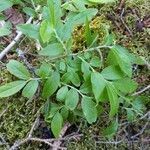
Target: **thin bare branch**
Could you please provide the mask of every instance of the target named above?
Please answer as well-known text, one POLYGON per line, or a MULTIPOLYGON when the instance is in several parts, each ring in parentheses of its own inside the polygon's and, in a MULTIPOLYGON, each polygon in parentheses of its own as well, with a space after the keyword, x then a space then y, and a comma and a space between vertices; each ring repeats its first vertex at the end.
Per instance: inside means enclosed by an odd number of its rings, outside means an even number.
POLYGON ((132 96, 136 96, 141 94, 146 91, 150 89, 150 85, 148 85, 148 86, 139 91, 134 93, 133 95, 132 93, 132 96))
POLYGON ((7 108, 3 110, 0 114, 0 119, 4 114, 7 110, 8 110, 9 106, 7 108))
MULTIPOLYGON (((0 62, 2 60, 4 56, 8 53, 17 42, 19 42, 19 41, 23 34, 21 31, 20 32, 19 30, 17 35, 11 43, 0 53, 0 62)), ((34 17, 30 17, 27 21, 26 24, 28 24, 32 22, 33 18, 34 17)), ((40 8, 40 6, 38 6, 36 10, 39 10, 40 8)))
MULTIPOLYGON (((61 131, 59 138, 62 138, 63 137, 67 130, 71 125, 68 123, 67 122, 61 131)), ((62 141, 60 140, 56 141, 52 144, 56 146, 60 146, 62 143, 62 141)), ((53 149, 51 150, 58 150, 58 148, 57 147, 53 147, 53 149)))
POLYGON ((28 135, 28 138, 31 138, 36 125, 38 124, 39 120, 39 114, 35 120, 35 122, 34 122, 28 135))
POLYGON ((146 123, 139 133, 136 134, 131 137, 131 139, 134 139, 139 136, 142 135, 147 128, 149 124, 149 122, 146 122, 146 123))

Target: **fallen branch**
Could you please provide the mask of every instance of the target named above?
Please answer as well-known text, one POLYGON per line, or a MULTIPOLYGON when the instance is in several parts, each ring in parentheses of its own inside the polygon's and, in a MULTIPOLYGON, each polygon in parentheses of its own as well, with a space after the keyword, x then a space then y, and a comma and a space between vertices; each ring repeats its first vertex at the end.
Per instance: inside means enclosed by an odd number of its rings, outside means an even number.
POLYGON ((145 63, 146 67, 147 65, 148 70, 150 70, 150 64, 147 60, 143 59, 145 63))
MULTIPOLYGON (((19 42, 20 39, 23 33, 20 31, 19 30, 17 35, 11 43, 0 53, 0 62, 2 60, 4 56, 8 53, 17 42, 19 42)), ((28 24, 32 22, 33 18, 34 17, 31 17, 27 20, 26 24, 28 24)), ((40 6, 38 6, 36 10, 36 11, 40 9, 40 6)))
POLYGON ((78 135, 74 135, 62 138, 56 139, 46 139, 34 138, 30 137, 32 138, 26 137, 28 138, 23 139, 20 141, 15 142, 13 146, 10 148, 8 149, 11 150, 15 150, 20 146, 30 141, 31 142, 37 142, 44 143, 50 146, 50 147, 62 150, 66 150, 68 148, 64 147, 61 147, 57 145, 55 145, 51 142, 55 142, 68 140, 76 138, 83 136, 82 134, 76 134, 78 135))
POLYGON ((28 138, 31 138, 36 125, 38 124, 39 120, 39 114, 32 126, 28 135, 28 138))
POLYGON ((96 141, 97 144, 112 144, 117 145, 125 141, 124 140, 123 138, 122 140, 118 141, 96 141))
POLYGON ((150 85, 149 85, 143 89, 139 91, 134 93, 133 95, 132 93, 132 96, 136 96, 141 94, 146 91, 150 89, 150 85))
POLYGON ((58 150, 56 149, 64 150, 68 149, 66 147, 62 147, 60 146, 62 143, 62 141, 68 140, 80 137, 83 135, 81 134, 74 134, 69 136, 69 135, 65 137, 63 137, 65 134, 67 130, 70 126, 70 124, 68 123, 65 125, 60 134, 60 137, 58 139, 52 138, 54 139, 50 138, 52 139, 44 139, 33 137, 32 136, 33 132, 39 121, 39 113, 37 113, 37 117, 34 122, 28 134, 27 138, 25 138, 21 140, 16 141, 13 145, 13 146, 10 147, 9 150, 16 150, 22 145, 29 142, 37 142, 44 143, 48 145, 53 149, 51 150, 58 150))
POLYGON ((0 114, 0 119, 4 114, 7 110, 8 110, 9 106, 7 106, 7 108, 3 110, 0 114))
POLYGON ((118 8, 119 11, 123 8, 125 4, 125 0, 120 0, 120 2, 118 8))
POLYGON ((123 14, 125 13, 125 9, 123 7, 120 17, 120 19, 122 23, 126 29, 127 31, 130 35, 131 36, 133 36, 133 34, 125 22, 123 18, 123 14))
POLYGON ((56 146, 51 143, 52 141, 47 140, 47 139, 33 138, 28 138, 24 139, 19 142, 18 141, 15 143, 14 144, 9 150, 15 150, 20 146, 30 141, 44 143, 52 147, 55 147, 62 150, 67 150, 65 149, 67 148, 63 147, 56 146))
POLYGON ((132 136, 131 135, 131 139, 134 139, 139 136, 142 135, 147 128, 149 124, 149 122, 147 122, 141 130, 140 132, 132 136))
MULTIPOLYGON (((66 132, 67 130, 71 125, 68 123, 66 124, 65 125, 62 130, 60 134, 59 138, 62 138, 66 132)), ((60 140, 56 141, 53 143, 53 145, 58 146, 60 146, 62 143, 62 141, 60 140)), ((57 150, 58 148, 57 147, 53 147, 53 149, 51 150, 57 150)))

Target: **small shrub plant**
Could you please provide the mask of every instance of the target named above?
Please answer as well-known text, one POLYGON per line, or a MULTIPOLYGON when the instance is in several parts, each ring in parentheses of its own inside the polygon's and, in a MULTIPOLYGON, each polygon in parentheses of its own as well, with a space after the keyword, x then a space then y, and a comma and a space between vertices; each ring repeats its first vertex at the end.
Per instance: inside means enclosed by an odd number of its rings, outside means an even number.
MULTIPOLYGON (((65 122, 71 122, 81 118, 83 118, 90 124, 94 123, 100 115, 102 113, 109 110, 109 119, 115 120, 109 128, 115 128, 117 127, 115 115, 116 117, 119 112, 119 108, 123 106, 129 115, 130 115, 137 111, 133 101, 136 98, 130 95, 137 89, 138 85, 132 78, 132 66, 135 64, 143 64, 140 58, 132 54, 125 48, 115 43, 112 35, 108 31, 102 45, 99 45, 97 37, 97 33, 93 32, 90 27, 90 22, 97 14, 98 10, 94 6, 99 3, 106 3, 112 2, 115 0, 72 0, 62 3, 62 0, 47 0, 47 6, 42 6, 42 20, 40 20, 38 24, 26 24, 18 25, 17 29, 23 32, 27 36, 40 44, 41 49, 38 53, 39 57, 44 59, 36 66, 34 66, 34 70, 30 70, 25 64, 15 60, 9 60, 7 67, 8 71, 17 78, 17 80, 0 86, 0 99, 11 96, 21 91, 22 96, 30 100, 32 100, 39 89, 41 93, 37 96, 44 98, 45 102, 44 106, 42 106, 42 112, 44 115, 46 121, 50 126, 55 137, 59 137, 60 132, 65 122), (83 49, 79 49, 77 52, 73 52, 73 32, 76 27, 82 25, 84 29, 84 44, 83 49)), ((31 15, 37 15, 35 11, 28 8, 24 11, 31 15)), ((7 6, 10 7, 11 3, 7 6)))

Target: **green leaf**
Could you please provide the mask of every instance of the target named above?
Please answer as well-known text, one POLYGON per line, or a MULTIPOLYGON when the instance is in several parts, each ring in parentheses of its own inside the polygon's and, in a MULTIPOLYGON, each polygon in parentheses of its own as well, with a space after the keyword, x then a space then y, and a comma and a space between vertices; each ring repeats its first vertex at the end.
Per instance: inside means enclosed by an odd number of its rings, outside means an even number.
POLYGON ((131 93, 135 91, 137 89, 138 85, 137 83, 129 78, 125 78, 123 79, 118 80, 114 82, 113 81, 114 86, 119 90, 124 93, 131 93))
POLYGON ((47 1, 48 9, 48 15, 49 15, 48 19, 52 28, 54 28, 58 26, 61 20, 62 14, 61 4, 61 0, 49 0, 47 1))
POLYGON ((66 86, 62 86, 64 87, 61 87, 58 91, 56 96, 57 100, 62 101, 65 99, 68 91, 68 87, 66 86))
POLYGON ((64 61, 60 61, 59 65, 59 69, 62 71, 66 71, 66 63, 64 61))
POLYGON ((69 110, 65 107, 64 106, 61 110, 61 112, 60 112, 63 118, 63 120, 66 120, 68 118, 69 114, 69 110))
POLYGON ((28 24, 21 24, 23 25, 18 25, 17 28, 19 30, 24 34, 27 36, 36 40, 39 40, 39 26, 38 25, 28 24))
POLYGON ((92 57, 92 58, 90 62, 90 65, 94 67, 99 67, 100 69, 101 65, 101 61, 99 57, 96 56, 92 57))
POLYGON ((52 69, 50 65, 44 62, 37 71, 37 75, 41 77, 42 78, 44 78, 49 77, 50 73, 52 70, 50 69, 52 69))
POLYGON ((144 110, 146 110, 143 100, 143 99, 140 98, 142 97, 138 97, 132 102, 133 110, 137 113, 143 114, 144 110))
POLYGON ((91 3, 86 0, 73 0, 72 2, 66 1, 67 2, 63 4, 63 8, 70 11, 76 12, 80 12, 86 9, 85 5, 90 5, 91 3))
POLYGON ((118 65, 119 66, 117 61, 116 58, 116 57, 113 51, 111 49, 108 54, 108 56, 106 61, 108 66, 117 66, 118 65), (115 61, 114 62, 114 60, 115 60, 115 61))
POLYGON ((13 3, 9 0, 1 0, 0 3, 0 12, 5 11, 3 10, 7 9, 13 5, 13 3))
POLYGON ((28 83, 24 88, 22 92, 22 95, 25 97, 29 98, 29 99, 33 97, 37 90, 39 84, 37 80, 32 80, 29 82, 28 83))
POLYGON ((84 94, 86 94, 91 93, 92 89, 90 80, 86 80, 80 87, 80 91, 84 94))
POLYGON ((80 87, 80 79, 78 74, 73 71, 72 70, 72 74, 71 81, 74 85, 78 87, 79 85, 80 87))
POLYGON ((130 108, 126 108, 127 114, 127 120, 130 122, 134 121, 136 115, 135 115, 134 111, 130 108))
POLYGON ((130 59, 132 64, 143 65, 145 64, 144 59, 141 59, 143 58, 139 56, 134 54, 130 54, 129 57, 130 55, 130 59))
POLYGON ((54 43, 52 44, 51 44, 44 48, 38 53, 41 55, 51 57, 57 57, 61 55, 63 55, 64 51, 64 50, 61 44, 59 43, 54 43))
POLYGON ((97 13, 98 12, 97 9, 92 8, 88 8, 90 9, 87 9, 83 11, 82 11, 79 13, 71 13, 71 14, 67 19, 66 23, 62 26, 59 36, 61 39, 65 41, 66 40, 70 39, 71 35, 72 32, 75 26, 80 25, 84 23, 85 23, 86 19, 88 19, 90 21, 97 13))
POLYGON ((119 126, 118 121, 119 120, 116 120, 112 122, 103 132, 104 135, 108 137, 112 137, 117 131, 119 126))
POLYGON ((72 6, 74 5, 68 2, 67 2, 63 4, 63 8, 70 11, 77 12, 77 8, 74 6, 72 6))
POLYGON ((25 66, 21 63, 15 60, 10 60, 8 64, 7 65, 7 70, 12 74, 17 77, 21 79, 25 79, 26 80, 30 79, 30 77, 31 77, 29 72, 25 66))
POLYGON ((116 114, 118 113, 119 104, 119 100, 115 89, 113 85, 110 83, 108 81, 106 87, 109 99, 110 105, 110 114, 109 112, 110 117, 112 117, 116 114))
POLYGON ((69 70, 69 71, 65 73, 62 77, 62 81, 65 83, 70 83, 70 82, 76 86, 80 86, 80 79, 78 74, 73 70, 69 70))
POLYGON ((56 138, 58 138, 60 134, 63 124, 63 120, 62 116, 58 111, 54 116, 51 122, 51 128, 53 133, 56 138))
POLYGON ((105 68, 104 68, 101 73, 101 74, 105 79, 110 80, 116 80, 120 79, 124 77, 124 74, 119 67, 120 66, 109 66, 105 68))
MULTIPOLYGON (((129 53, 126 51, 127 50, 122 47, 117 45, 115 47, 114 45, 112 49, 111 49, 113 52, 117 62, 123 72, 130 77, 132 76, 132 65, 130 60, 129 53)), ((113 61, 115 61, 114 59, 113 61)))
POLYGON ((113 2, 116 2, 116 0, 88 0, 89 2, 98 3, 105 4, 113 2))
POLYGON ((58 104, 54 103, 53 103, 48 100, 45 104, 44 107, 44 111, 47 121, 50 122, 52 118, 60 108, 60 106, 58 104))
POLYGON ((54 94, 58 87, 60 83, 60 74, 57 72, 53 72, 52 74, 47 80, 44 85, 44 86, 42 94, 43 97, 46 98, 50 97, 53 93, 54 94))
POLYGON ((67 59, 68 69, 67 67, 68 71, 74 71, 74 72, 82 70, 81 69, 81 60, 78 58, 76 58, 72 59, 71 57, 67 59))
POLYGON ((86 10, 85 3, 86 5, 85 0, 73 0, 73 4, 78 11, 80 12, 86 10))
POLYGON ((88 19, 86 19, 85 28, 85 37, 87 46, 90 46, 91 45, 93 41, 92 34, 90 28, 88 19))
POLYGON ((21 90, 26 84, 28 82, 24 81, 19 80, 21 81, 16 81, 9 83, 8 83, 5 85, 0 86, 0 98, 7 97, 8 97, 15 94, 21 90))
POLYGON ((81 71, 83 72, 83 76, 84 80, 87 80, 90 76, 91 74, 90 67, 89 63, 88 63, 84 61, 82 61, 81 66, 81 71))
POLYGON ((64 82, 62 83, 70 83, 71 82, 72 74, 71 72, 67 72, 62 76, 61 80, 64 82))
POLYGON ((36 14, 35 10, 29 7, 24 7, 23 10, 26 14, 32 17, 35 17, 36 15, 36 14))
POLYGON ((91 98, 85 97, 84 96, 81 102, 81 106, 83 111, 83 113, 85 117, 89 124, 90 123, 91 124, 97 120, 97 112, 96 105, 91 98))
POLYGON ((9 35, 10 33, 11 35, 11 32, 8 28, 4 26, 5 27, 0 27, 0 37, 9 35))
POLYGON ((73 27, 77 25, 80 25, 86 22, 86 19, 90 20, 97 14, 98 10, 94 8, 90 8, 88 9, 87 9, 79 13, 75 13, 69 17, 67 23, 72 23, 74 26, 73 27))
POLYGON ((40 33, 41 39, 42 39, 44 43, 49 42, 49 41, 52 36, 53 30, 48 21, 47 20, 43 20, 45 21, 42 21, 40 28, 40 33))
MULTIPOLYGON (((114 35, 109 33, 109 31, 107 31, 106 37, 104 39, 104 45, 109 45, 107 46, 113 45, 115 37, 114 36, 114 35)), ((108 30, 108 29, 107 28, 107 30, 108 30)))
POLYGON ((106 84, 105 80, 101 74, 97 72, 93 72, 91 75, 92 90, 94 94, 95 98, 97 102, 97 104, 100 100, 102 94, 106 85, 106 84))
POLYGON ((79 96, 78 92, 74 89, 70 89, 67 94, 66 97, 65 101, 65 105, 71 110, 74 110, 76 108, 79 101, 79 96))

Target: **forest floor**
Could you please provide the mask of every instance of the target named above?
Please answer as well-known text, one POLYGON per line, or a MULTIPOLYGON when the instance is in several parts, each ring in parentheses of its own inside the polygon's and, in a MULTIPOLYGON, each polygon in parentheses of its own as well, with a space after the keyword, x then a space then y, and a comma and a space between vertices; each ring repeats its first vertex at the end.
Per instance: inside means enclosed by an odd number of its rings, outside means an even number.
MULTIPOLYGON (((71 134, 77 132, 82 136, 69 140, 67 139, 63 141, 61 146, 65 146, 70 150, 111 150, 115 149, 124 150, 148 150, 150 147, 150 91, 148 91, 141 93, 141 97, 145 100, 146 104, 143 112, 143 116, 137 116, 134 122, 129 122, 124 119, 127 114, 120 112, 119 117, 119 127, 116 133, 112 138, 104 137, 100 134, 106 124, 103 123, 107 122, 104 113, 102 116, 95 124, 89 125, 83 120, 73 125, 68 129, 66 134, 71 134)), ((117 43, 121 44, 125 47, 130 51, 134 53, 144 57, 149 63, 150 59, 150 9, 149 11, 150 1, 148 0, 126 0, 124 4, 123 0, 122 3, 119 2, 114 5, 101 5, 98 7, 99 11, 98 15, 93 19, 92 23, 99 32, 103 39, 104 28, 101 26, 107 26, 115 38, 117 43)), ((43 103, 43 99, 39 99, 38 102, 35 100, 31 102, 27 102, 26 98, 18 98, 18 95, 0 101, 0 150, 10 149, 8 148, 17 140, 22 139, 26 137, 35 119, 36 112, 43 103)), ((15 35, 15 25, 19 23, 24 23, 26 19, 24 15, 20 13, 19 7, 13 6, 12 8, 5 12, 5 14, 13 25, 14 33, 9 36, 4 37, 0 38, 0 51, 4 49, 8 45, 15 35), (9 17, 10 14, 15 14, 9 17)), ((134 70, 135 78, 139 85, 139 89, 138 90, 142 89, 150 84, 150 73, 148 63, 148 65, 142 66, 135 66, 134 70)), ((10 81, 12 77, 5 68, 5 63, 10 59, 17 59, 17 54, 12 50, 5 58, 4 62, 0 64, 0 84, 10 81)), ((34 133, 37 137, 44 138, 49 137, 50 132, 49 129, 44 121, 42 116, 40 116, 40 122, 34 133)), ((50 148, 47 145, 34 142, 27 145, 21 146, 20 150, 46 150, 50 148)), ((14 49, 19 48, 23 50, 26 50, 31 53, 34 53, 32 46, 32 41, 25 37, 19 44, 14 47, 14 49)), ((28 57, 33 65, 36 60, 36 57, 32 56, 28 57)), ((82 34, 82 30, 81 33, 78 28, 78 32, 74 31, 76 35, 77 34, 82 34)), ((81 39, 77 39, 76 43, 80 43, 81 39)), ((141 107, 139 103, 137 106, 141 107)))

